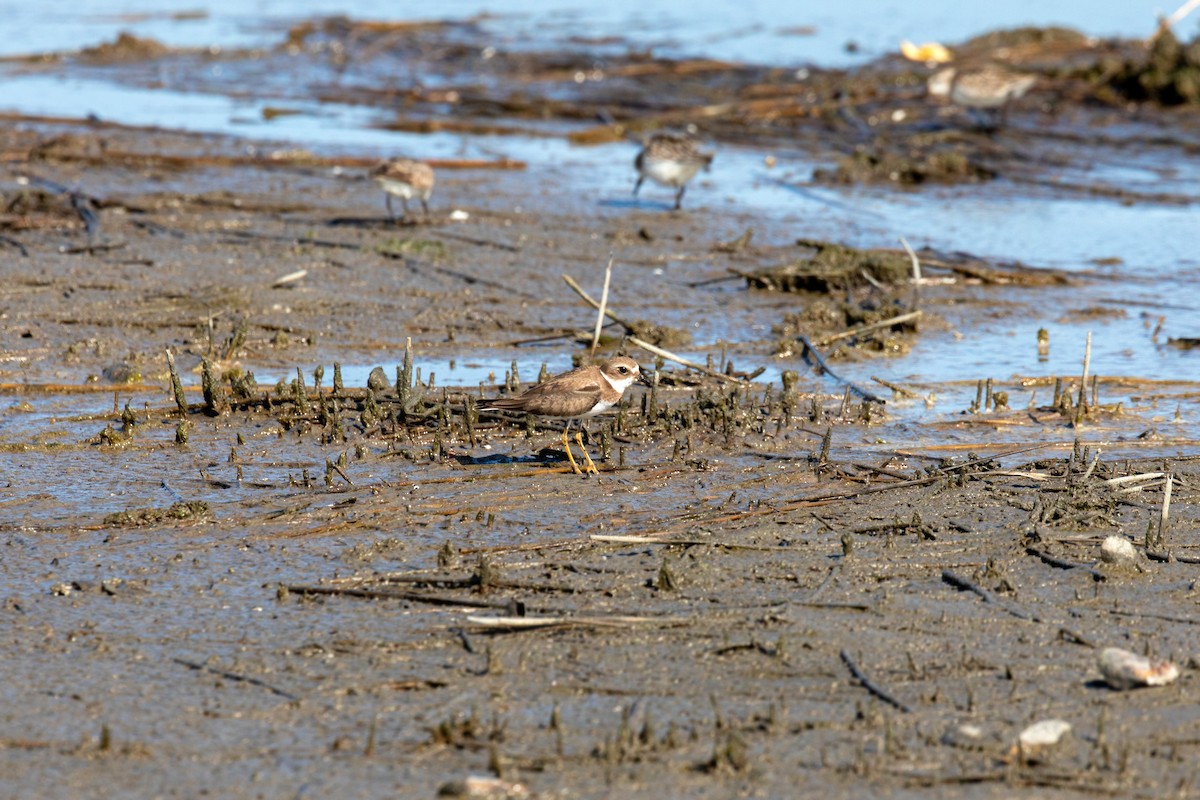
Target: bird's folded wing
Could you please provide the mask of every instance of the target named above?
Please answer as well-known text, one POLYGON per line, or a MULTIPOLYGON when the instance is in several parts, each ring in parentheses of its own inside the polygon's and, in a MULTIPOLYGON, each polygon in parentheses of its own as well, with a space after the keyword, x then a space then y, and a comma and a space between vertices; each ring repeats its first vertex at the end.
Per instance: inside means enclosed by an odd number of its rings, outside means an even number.
POLYGON ((573 416, 585 413, 592 409, 601 398, 601 387, 594 382, 574 387, 565 393, 561 387, 551 387, 544 385, 535 387, 521 397, 525 400, 523 407, 526 412, 556 416, 573 416))

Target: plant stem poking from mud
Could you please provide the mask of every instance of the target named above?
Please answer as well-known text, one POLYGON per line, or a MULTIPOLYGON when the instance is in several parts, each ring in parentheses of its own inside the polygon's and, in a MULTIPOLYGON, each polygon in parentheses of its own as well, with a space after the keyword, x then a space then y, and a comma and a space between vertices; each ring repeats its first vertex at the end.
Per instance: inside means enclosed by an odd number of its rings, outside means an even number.
POLYGON ((1168 472, 1164 486, 1164 491, 1163 502, 1159 519, 1157 537, 1157 541, 1159 548, 1165 546, 1165 539, 1168 529, 1170 504, 1173 484, 1173 475, 1168 472))
POLYGON ((1092 340, 1092 333, 1089 331, 1086 338, 1085 353, 1083 361, 1083 370, 1074 420, 1074 424, 1078 426, 1082 421, 1087 409, 1087 397, 1088 375, 1090 363, 1092 340))
POLYGON ((396 388, 402 413, 407 408, 410 391, 412 387, 413 371, 413 354, 411 336, 406 339, 406 345, 403 366, 398 379, 396 388))
POLYGON ((172 352, 167 350, 166 355, 174 399, 179 412, 185 415, 188 413, 188 406, 172 352))
POLYGON ((611 277, 614 260, 614 256, 611 253, 607 265, 605 272, 605 278, 596 322, 593 334, 591 349, 591 356, 594 360, 606 313, 611 277))

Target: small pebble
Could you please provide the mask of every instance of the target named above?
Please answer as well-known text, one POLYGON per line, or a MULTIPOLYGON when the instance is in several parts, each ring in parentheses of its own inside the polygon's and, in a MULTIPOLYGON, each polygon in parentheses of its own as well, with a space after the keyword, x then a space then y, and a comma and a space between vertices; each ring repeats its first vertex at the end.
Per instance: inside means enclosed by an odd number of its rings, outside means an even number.
POLYGON ((1138 553, 1134 545, 1125 537, 1114 535, 1107 536, 1101 546, 1101 558, 1103 562, 1119 564, 1129 564, 1137 561, 1138 553))

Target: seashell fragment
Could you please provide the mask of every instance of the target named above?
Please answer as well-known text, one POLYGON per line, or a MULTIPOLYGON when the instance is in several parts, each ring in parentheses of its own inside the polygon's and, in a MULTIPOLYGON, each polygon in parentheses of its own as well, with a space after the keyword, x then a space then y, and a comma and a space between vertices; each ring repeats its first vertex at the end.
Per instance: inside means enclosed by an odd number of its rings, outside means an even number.
POLYGON ((1155 660, 1118 648, 1105 648, 1098 657, 1098 667, 1110 687, 1117 690, 1124 690, 1144 686, 1159 686, 1169 684, 1179 677, 1179 668, 1174 664, 1165 660, 1155 660))
POLYGON ((1070 723, 1060 719, 1049 719, 1040 721, 1024 729, 1019 735, 1016 743, 1012 745, 1003 759, 1006 763, 1038 763, 1044 761, 1056 752, 1064 737, 1071 731, 1072 727, 1070 723))
POLYGON ((1136 562, 1138 558, 1138 552, 1132 543, 1123 536, 1111 535, 1105 538, 1101 546, 1101 560, 1108 563, 1129 563, 1136 562))
POLYGON ((1038 722, 1028 727, 1019 734, 1018 740, 1022 749, 1027 752, 1055 745, 1059 743, 1065 735, 1071 731, 1072 727, 1069 722, 1059 719, 1051 719, 1038 722))
POLYGON ((452 781, 439 788, 438 797, 462 800, 517 800, 531 797, 529 790, 521 784, 508 782, 500 779, 486 776, 470 776, 464 779, 452 781))

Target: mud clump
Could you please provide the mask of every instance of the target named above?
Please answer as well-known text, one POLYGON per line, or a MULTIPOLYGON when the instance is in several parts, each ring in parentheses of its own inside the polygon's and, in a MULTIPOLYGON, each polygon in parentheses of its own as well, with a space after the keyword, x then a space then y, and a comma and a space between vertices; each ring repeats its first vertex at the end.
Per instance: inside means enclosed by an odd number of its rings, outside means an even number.
POLYGON ((841 159, 833 169, 819 169, 814 172, 814 181, 829 184, 893 183, 909 187, 928 183, 951 183, 980 182, 995 179, 997 173, 973 160, 968 154, 956 150, 928 152, 889 152, 882 149, 861 149, 841 159))
POLYGON ((1103 74, 1107 75, 1104 85, 1120 99, 1152 102, 1167 106, 1200 104, 1200 36, 1185 46, 1168 30, 1164 30, 1157 37, 1143 60, 1135 58, 1122 62, 1101 64, 1103 74))
POLYGON ((154 508, 131 509, 106 515, 104 519, 104 525, 111 527, 138 527, 152 525, 167 521, 178 520, 198 519, 210 516, 210 510, 208 504, 204 502, 196 501, 192 502, 179 502, 166 509, 154 508))
MULTIPOLYGON (((784 356, 790 355, 796 350, 799 337, 816 337, 832 333, 837 333, 862 326, 872 326, 906 314, 912 310, 895 298, 873 303, 836 302, 827 298, 820 298, 806 305, 805 311, 785 315, 781 322, 772 327, 772 332, 778 339, 777 354, 784 356)), ((908 352, 918 331, 918 319, 908 318, 893 324, 858 333, 844 342, 856 350, 899 355, 908 352)))
POLYGON ((137 37, 127 32, 121 32, 115 41, 84 49, 79 53, 82 60, 95 63, 134 62, 162 57, 171 51, 169 47, 153 39, 137 37))
POLYGON ((845 288, 862 286, 868 283, 864 273, 877 283, 897 285, 907 280, 912 271, 911 260, 905 255, 890 251, 871 249, 860 249, 825 241, 800 239, 798 245, 816 250, 815 255, 778 267, 773 267, 744 275, 749 288, 786 292, 812 292, 827 293, 845 288))

